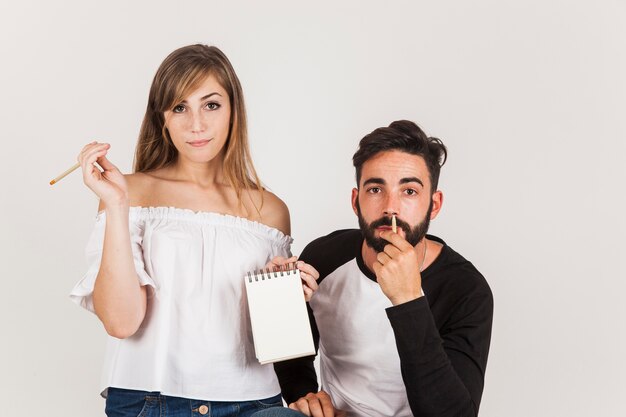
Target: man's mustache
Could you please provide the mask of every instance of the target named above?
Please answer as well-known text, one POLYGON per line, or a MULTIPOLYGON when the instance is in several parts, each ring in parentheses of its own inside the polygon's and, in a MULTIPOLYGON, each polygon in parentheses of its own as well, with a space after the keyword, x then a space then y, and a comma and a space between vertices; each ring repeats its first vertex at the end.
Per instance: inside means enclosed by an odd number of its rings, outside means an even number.
MULTIPOLYGON (((392 226, 392 218, 384 216, 370 223, 370 228, 374 229, 383 226, 392 226)), ((406 232, 411 230, 411 226, 406 222, 402 220, 396 216, 396 223, 397 227, 402 229, 406 232)))

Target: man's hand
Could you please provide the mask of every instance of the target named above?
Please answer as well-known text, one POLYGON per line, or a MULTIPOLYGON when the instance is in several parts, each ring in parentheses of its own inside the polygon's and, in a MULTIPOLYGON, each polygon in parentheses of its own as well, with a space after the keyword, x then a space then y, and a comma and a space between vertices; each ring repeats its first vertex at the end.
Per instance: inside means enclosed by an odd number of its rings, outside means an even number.
POLYGON ((401 236, 391 231, 384 231, 380 233, 380 237, 391 243, 385 246, 384 252, 378 253, 377 260, 373 265, 377 280, 383 292, 395 306, 418 298, 422 295, 418 257, 414 247, 401 236))
POLYGON ((325 391, 320 391, 317 393, 310 393, 295 402, 289 404, 289 408, 300 412, 311 417, 345 417, 347 413, 341 410, 335 409, 330 397, 325 391))

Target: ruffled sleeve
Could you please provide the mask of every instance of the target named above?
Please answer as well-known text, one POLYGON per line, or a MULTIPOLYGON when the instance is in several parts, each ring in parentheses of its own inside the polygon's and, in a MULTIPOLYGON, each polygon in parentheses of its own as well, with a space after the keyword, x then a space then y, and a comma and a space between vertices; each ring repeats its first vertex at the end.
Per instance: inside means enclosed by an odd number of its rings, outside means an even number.
MULTIPOLYGON (((87 244, 85 252, 88 267, 87 271, 80 281, 75 285, 70 294, 70 298, 76 303, 89 311, 94 312, 93 301, 93 292, 95 281, 99 271, 101 262, 106 221, 106 217, 103 211, 97 216, 95 225, 87 244)), ((144 228, 140 222, 135 221, 131 218, 129 225, 131 244, 136 272, 140 285, 144 286, 148 285, 156 289, 156 284, 146 271, 143 253, 143 244, 144 228)))

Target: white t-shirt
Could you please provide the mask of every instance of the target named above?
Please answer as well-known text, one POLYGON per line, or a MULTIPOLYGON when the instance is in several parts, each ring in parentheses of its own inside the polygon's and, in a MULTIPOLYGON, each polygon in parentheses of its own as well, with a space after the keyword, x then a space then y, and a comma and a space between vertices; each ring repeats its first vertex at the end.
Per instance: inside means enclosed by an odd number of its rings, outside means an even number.
MULTIPOLYGON (((135 335, 122 340, 108 336, 102 380, 103 396, 109 387, 161 392, 165 395, 215 401, 238 401, 266 398, 276 395, 280 390, 272 365, 259 365, 255 355, 244 287, 245 272, 261 268, 274 256, 289 256, 292 238, 269 226, 234 216, 164 207, 130 207, 129 224, 133 255, 139 283, 148 286, 148 308, 143 322, 135 335)), ((69 296, 81 306, 93 312, 92 292, 101 261, 106 218, 103 211, 98 216, 86 249, 88 271, 69 296)))

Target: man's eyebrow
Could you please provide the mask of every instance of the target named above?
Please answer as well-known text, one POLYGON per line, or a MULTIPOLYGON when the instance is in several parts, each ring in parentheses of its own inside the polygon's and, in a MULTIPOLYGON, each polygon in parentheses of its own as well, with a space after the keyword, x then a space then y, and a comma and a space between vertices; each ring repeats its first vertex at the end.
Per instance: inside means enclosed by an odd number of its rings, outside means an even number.
POLYGON ((365 186, 369 184, 382 184, 382 185, 386 184, 385 180, 381 178, 377 177, 371 177, 373 178, 368 178, 368 179, 364 181, 363 186, 365 186))
POLYGON ((417 182, 419 184, 423 187, 424 187, 424 185, 422 181, 419 178, 415 177, 404 177, 406 178, 402 178, 399 182, 400 184, 404 184, 413 182, 417 182))

